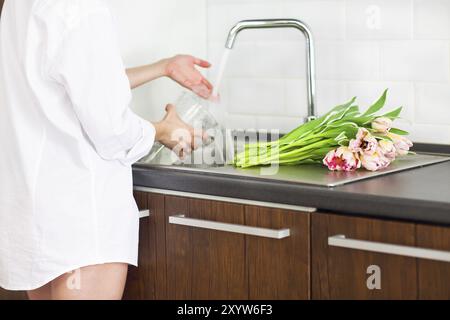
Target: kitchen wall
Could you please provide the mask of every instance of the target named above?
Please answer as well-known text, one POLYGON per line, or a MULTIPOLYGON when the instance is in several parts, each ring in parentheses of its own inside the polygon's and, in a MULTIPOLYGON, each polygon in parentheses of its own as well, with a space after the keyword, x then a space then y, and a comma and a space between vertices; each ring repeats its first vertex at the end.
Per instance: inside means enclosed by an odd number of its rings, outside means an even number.
MULTIPOLYGON (((188 53, 205 57, 207 45, 206 38, 206 0, 108 0, 112 10, 117 18, 123 56, 127 66, 134 66, 148 63, 180 53, 188 53)), ((150 120, 158 120, 163 116, 165 104, 174 102, 182 90, 178 86, 168 79, 160 79, 134 91, 134 98, 132 104, 133 109, 142 116, 150 120)))
MULTIPOLYGON (((215 66, 208 74, 214 81, 228 29, 240 19, 259 18, 291 17, 303 20, 311 26, 316 38, 317 56, 318 111, 322 114, 332 107, 356 95, 362 108, 366 107, 378 97, 384 88, 390 88, 389 106, 393 108, 401 105, 405 107, 403 128, 410 130, 415 141, 442 143, 450 144, 450 0, 187 0, 113 0, 113 4, 120 12, 125 60, 133 65, 179 51, 207 56, 215 66)), ((294 30, 252 30, 241 34, 231 56, 221 91, 224 123, 233 128, 275 128, 286 131, 296 127, 306 113, 305 42, 301 34, 294 30)), ((175 99, 180 90, 168 81, 160 81, 137 91, 133 107, 147 118, 155 118, 160 115, 160 106, 175 99)))

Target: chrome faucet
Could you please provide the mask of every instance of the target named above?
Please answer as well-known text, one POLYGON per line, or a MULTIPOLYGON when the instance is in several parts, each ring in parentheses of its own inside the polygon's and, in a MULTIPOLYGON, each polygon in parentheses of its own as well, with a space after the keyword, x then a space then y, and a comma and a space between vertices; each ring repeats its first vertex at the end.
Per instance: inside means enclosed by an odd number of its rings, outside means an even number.
POLYGON ((316 112, 315 97, 316 93, 315 78, 315 63, 314 40, 310 27, 300 20, 292 19, 263 19, 261 20, 246 20, 239 22, 230 30, 226 44, 226 48, 233 49, 237 37, 240 32, 246 29, 255 29, 278 28, 295 28, 301 31, 305 35, 307 51, 306 55, 307 61, 307 75, 308 107, 308 111, 307 122, 316 119, 316 112))

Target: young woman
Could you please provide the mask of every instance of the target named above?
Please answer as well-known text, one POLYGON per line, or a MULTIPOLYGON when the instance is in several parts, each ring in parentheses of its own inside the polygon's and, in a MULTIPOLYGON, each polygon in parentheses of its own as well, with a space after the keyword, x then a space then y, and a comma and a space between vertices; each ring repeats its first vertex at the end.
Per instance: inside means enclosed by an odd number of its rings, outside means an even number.
POLYGON ((206 98, 210 95, 212 87, 195 66, 209 68, 209 63, 190 56, 178 56, 160 61, 151 65, 125 70, 119 53, 113 19, 104 1, 98 0, 5 0, 0 23, 0 287, 11 290, 27 290, 31 299, 121 299, 124 289, 128 264, 137 265, 138 231, 138 212, 132 193, 132 176, 131 165, 149 152, 155 140, 177 150, 181 156, 192 148, 193 130, 179 119, 173 106, 166 106, 167 116, 159 123, 151 123, 137 116, 128 107, 131 97, 130 90, 157 78, 166 76, 206 98), (181 146, 173 134, 181 130, 187 133, 188 137, 181 146))

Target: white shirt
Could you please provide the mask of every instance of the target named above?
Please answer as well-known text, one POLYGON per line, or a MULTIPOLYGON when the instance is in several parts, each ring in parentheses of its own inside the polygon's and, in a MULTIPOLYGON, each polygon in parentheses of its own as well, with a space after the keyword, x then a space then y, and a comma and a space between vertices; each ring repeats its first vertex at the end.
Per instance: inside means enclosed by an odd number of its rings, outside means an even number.
POLYGON ((104 1, 96 0, 6 0, 0 22, 0 286, 12 290, 29 290, 38 288, 65 273, 83 266, 113 262, 121 262, 136 265, 138 242, 138 210, 132 194, 132 164, 149 152, 154 141, 155 131, 153 126, 133 113, 128 107, 131 97, 130 86, 119 52, 113 18, 104 1))

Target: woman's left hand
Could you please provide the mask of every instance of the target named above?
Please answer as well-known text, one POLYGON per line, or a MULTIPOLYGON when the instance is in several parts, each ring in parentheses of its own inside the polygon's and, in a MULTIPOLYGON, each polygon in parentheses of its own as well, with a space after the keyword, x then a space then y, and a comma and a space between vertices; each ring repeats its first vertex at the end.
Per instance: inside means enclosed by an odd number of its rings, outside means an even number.
POLYGON ((197 66, 204 68, 208 68, 212 65, 208 62, 189 55, 178 55, 166 60, 165 71, 166 76, 167 76, 181 85, 203 98, 207 99, 211 96, 213 87, 209 81, 204 77, 196 67, 197 66))

